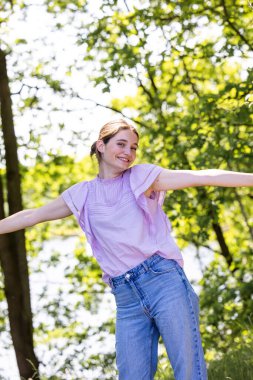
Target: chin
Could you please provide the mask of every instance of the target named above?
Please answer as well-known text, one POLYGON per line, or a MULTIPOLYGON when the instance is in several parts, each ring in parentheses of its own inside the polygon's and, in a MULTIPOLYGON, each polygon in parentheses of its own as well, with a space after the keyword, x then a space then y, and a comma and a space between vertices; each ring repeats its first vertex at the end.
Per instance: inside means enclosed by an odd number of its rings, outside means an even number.
POLYGON ((121 161, 122 162, 117 162, 117 164, 121 167, 129 167, 131 164, 131 162, 127 162, 121 161))

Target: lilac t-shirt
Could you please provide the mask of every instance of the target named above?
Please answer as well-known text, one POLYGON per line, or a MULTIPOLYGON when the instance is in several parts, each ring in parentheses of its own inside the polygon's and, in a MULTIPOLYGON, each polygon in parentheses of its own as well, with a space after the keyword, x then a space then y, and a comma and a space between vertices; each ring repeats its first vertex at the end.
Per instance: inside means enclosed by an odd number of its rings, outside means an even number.
POLYGON ((102 179, 97 177, 90 181, 85 181, 75 184, 61 194, 64 200, 77 219, 85 234, 95 256, 103 272, 103 280, 109 285, 109 278, 121 275, 142 262, 155 253, 165 258, 174 259, 183 267, 183 257, 171 234, 171 225, 162 207, 166 191, 152 192, 149 198, 143 193, 149 188, 162 170, 159 166, 148 164, 140 164, 125 170, 121 175, 111 179, 102 179))

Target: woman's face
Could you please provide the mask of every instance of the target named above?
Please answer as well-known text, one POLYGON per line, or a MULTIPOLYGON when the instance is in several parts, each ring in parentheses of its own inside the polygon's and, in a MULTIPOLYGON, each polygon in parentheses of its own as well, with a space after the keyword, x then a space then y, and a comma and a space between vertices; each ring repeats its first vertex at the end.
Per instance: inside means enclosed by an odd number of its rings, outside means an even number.
POLYGON ((111 138, 107 144, 104 144, 102 140, 98 140, 97 145, 98 150, 101 152, 103 164, 109 165, 115 169, 122 170, 126 170, 134 161, 136 157, 136 152, 138 145, 138 138, 136 134, 132 131, 127 129, 128 130, 123 130, 119 131, 116 135, 111 138))

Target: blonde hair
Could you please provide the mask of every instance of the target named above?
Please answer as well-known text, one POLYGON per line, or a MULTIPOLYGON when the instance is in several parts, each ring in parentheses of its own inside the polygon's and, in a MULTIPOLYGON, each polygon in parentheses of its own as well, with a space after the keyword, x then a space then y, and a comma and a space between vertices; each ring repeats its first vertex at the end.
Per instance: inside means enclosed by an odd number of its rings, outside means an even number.
MULTIPOLYGON (((117 134, 120 130, 130 130, 134 132, 137 136, 139 139, 139 135, 135 127, 131 125, 123 119, 116 119, 118 120, 113 120, 105 124, 101 129, 99 133, 99 137, 98 140, 102 140, 105 144, 107 144, 111 138, 117 134)), ((96 155, 96 157, 99 163, 101 160, 101 154, 97 149, 96 145, 97 141, 95 141, 92 145, 90 151, 90 156, 96 155)))

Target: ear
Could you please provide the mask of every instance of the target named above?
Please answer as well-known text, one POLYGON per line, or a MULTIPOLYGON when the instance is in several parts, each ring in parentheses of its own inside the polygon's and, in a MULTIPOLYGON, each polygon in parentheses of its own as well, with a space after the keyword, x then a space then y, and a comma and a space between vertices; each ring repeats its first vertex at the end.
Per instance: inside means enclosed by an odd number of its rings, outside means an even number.
POLYGON ((104 144, 103 140, 97 140, 96 145, 97 149, 100 153, 104 153, 105 144, 104 144))

